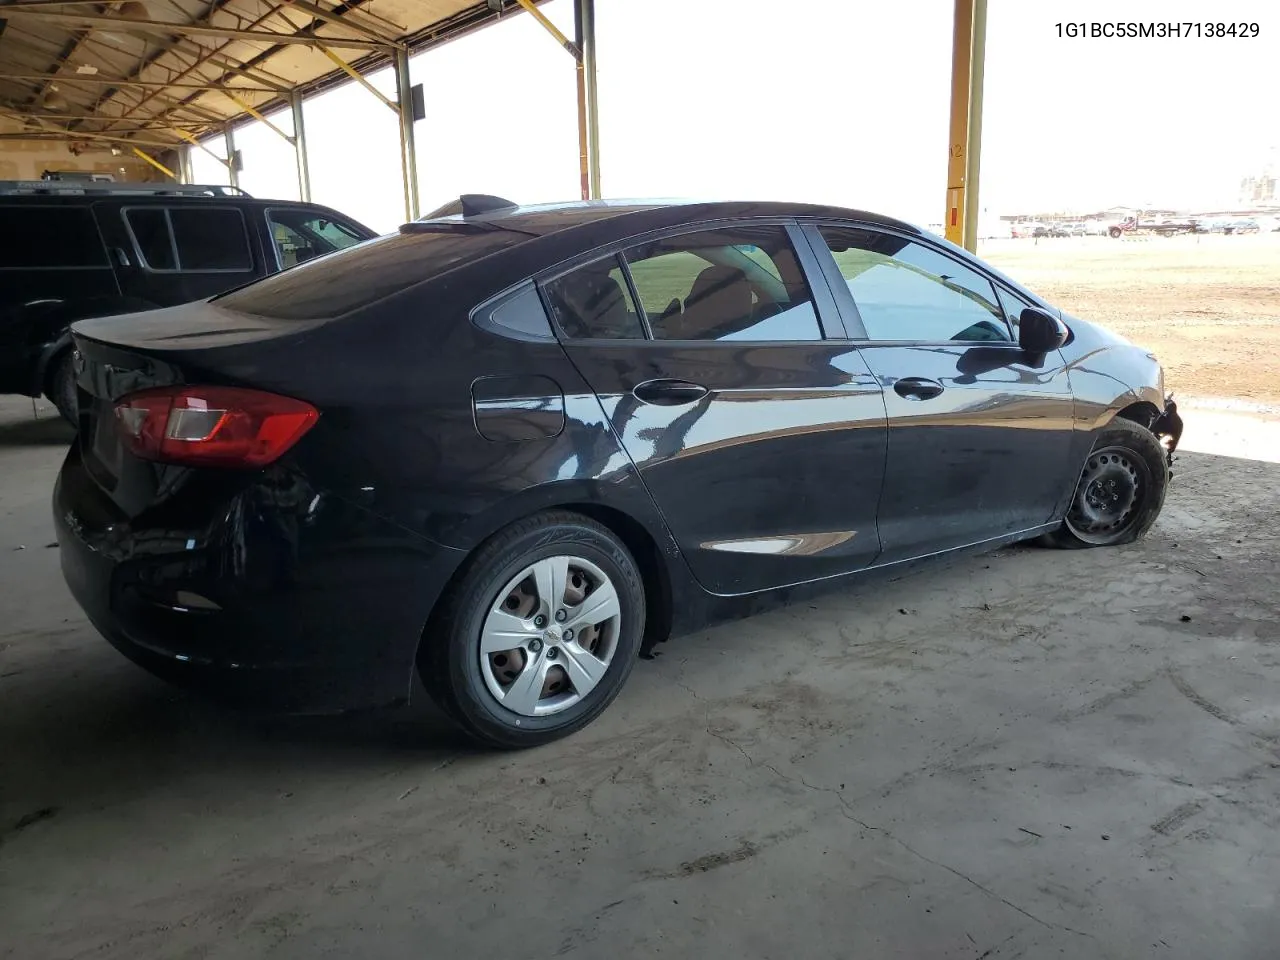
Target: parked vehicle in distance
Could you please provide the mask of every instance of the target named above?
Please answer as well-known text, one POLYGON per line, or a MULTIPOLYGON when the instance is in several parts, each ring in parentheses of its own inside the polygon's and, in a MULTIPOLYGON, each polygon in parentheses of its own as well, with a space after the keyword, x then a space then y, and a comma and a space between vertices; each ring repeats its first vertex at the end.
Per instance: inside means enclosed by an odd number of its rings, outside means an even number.
POLYGON ((1146 534, 1162 507, 1181 423, 1154 355, 1093 324, 1069 316, 961 249, 906 223, 856 210, 792 203, 574 203, 521 207, 497 198, 471 196, 397 232, 197 304, 74 325, 81 428, 58 476, 52 505, 63 572, 74 596, 107 639, 137 663, 171 680, 294 711, 335 710, 407 701, 416 673, 452 718, 482 743, 529 747, 583 728, 617 696, 642 646, 778 601, 934 557, 1034 538, 1065 548, 1127 543, 1146 534))
POLYGON ((1145 234, 1150 233, 1162 236, 1173 236, 1178 234, 1196 232, 1196 221, 1192 219, 1143 219, 1137 216, 1129 216, 1109 228, 1108 233, 1113 238, 1119 238, 1126 234, 1145 234))
POLYGON ((76 320, 164 307, 208 297, 305 260, 375 237, 373 230, 320 205, 257 199, 223 186, 43 180, 37 181, 0 181, 0 260, 0 392, 48 397, 68 420, 75 421, 70 325, 76 320))
POLYGON ((1252 234, 1260 232, 1260 227, 1257 221, 1252 218, 1238 218, 1233 220, 1227 221, 1223 224, 1223 232, 1228 235, 1235 234, 1252 234))

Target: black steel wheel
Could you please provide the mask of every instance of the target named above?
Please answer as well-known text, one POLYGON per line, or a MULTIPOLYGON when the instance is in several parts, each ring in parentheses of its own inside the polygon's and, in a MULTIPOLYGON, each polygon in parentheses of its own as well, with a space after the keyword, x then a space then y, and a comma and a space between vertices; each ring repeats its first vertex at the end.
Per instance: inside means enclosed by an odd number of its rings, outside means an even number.
POLYGON ((1141 424, 1117 418, 1101 431, 1081 471, 1062 527, 1044 538, 1049 545, 1068 548, 1117 545, 1132 542, 1146 534, 1162 508, 1168 484, 1168 454, 1154 434, 1141 424))

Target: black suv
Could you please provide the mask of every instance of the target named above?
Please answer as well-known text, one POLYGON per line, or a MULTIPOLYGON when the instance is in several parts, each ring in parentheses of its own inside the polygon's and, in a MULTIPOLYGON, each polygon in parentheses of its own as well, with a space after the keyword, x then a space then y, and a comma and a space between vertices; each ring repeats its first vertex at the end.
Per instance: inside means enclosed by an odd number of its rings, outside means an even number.
POLYGON ((187 185, 40 181, 0 181, 0 392, 49 397, 67 419, 74 419, 75 390, 71 364, 69 325, 77 320, 163 307, 206 298, 312 258, 376 236, 372 230, 325 207, 306 203, 256 199, 229 187, 187 185))

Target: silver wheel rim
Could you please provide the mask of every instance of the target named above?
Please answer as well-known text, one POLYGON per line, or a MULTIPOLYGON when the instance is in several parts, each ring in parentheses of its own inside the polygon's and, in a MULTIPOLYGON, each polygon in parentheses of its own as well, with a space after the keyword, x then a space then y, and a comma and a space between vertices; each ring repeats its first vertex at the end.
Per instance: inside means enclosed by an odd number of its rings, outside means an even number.
POLYGON ((589 695, 607 672, 618 645, 621 613, 617 589, 606 574, 592 562, 578 556, 554 556, 534 562, 514 577, 498 592, 481 629, 478 654, 480 670, 490 694, 504 708, 522 716, 537 717, 563 712, 589 695))

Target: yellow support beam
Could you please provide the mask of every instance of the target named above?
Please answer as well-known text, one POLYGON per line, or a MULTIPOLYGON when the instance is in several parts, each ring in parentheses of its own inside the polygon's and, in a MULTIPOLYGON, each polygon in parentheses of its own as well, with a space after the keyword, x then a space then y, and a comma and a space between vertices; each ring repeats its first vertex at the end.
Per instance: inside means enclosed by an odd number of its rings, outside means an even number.
POLYGON ((976 252, 979 214, 979 185, 987 0, 955 0, 954 14, 947 186, 944 226, 946 239, 971 251, 976 252))
POLYGON ((964 231, 966 158, 969 127, 969 91, 972 43, 973 0, 955 0, 953 28, 953 39, 946 206, 944 225, 946 239, 958 245, 963 243, 964 231))
POLYGON ((400 109, 399 104, 387 97, 373 85, 347 62, 327 47, 321 45, 317 48, 350 77, 359 83, 387 106, 398 113, 400 109))
POLYGON ((581 56, 581 52, 575 43, 556 27, 554 23, 539 10, 532 0, 517 0, 517 3, 551 34, 556 41, 578 60, 581 56))
POLYGON ((140 158, 175 181, 180 181, 178 175, 157 160, 149 154, 138 147, 134 146, 131 151, 140 158))
POLYGON ((228 158, 224 159, 213 151, 202 141, 198 138, 183 130, 176 128, 172 130, 192 145, 202 150, 224 165, 229 167, 232 161, 228 158))
POLYGON ((293 137, 274 124, 264 115, 246 101, 233 93, 229 89, 223 88, 221 92, 247 113, 254 117, 291 144, 293 143, 293 137))

